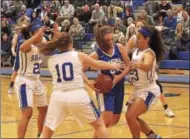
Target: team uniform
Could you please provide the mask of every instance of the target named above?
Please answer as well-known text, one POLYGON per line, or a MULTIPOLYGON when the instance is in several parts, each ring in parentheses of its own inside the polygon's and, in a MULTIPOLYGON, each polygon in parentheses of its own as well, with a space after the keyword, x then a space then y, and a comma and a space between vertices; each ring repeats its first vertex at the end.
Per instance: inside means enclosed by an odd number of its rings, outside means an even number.
MULTIPOLYGON (((110 92, 105 93, 101 94, 97 93, 97 98, 99 106, 99 108, 101 112, 106 111, 111 111, 115 114, 120 114, 122 110, 124 95, 124 78, 116 84, 115 85, 110 91, 110 92)), ((104 52, 99 48, 97 46, 96 51, 97 55, 98 53, 99 59, 100 60, 105 61, 111 63, 123 63, 122 55, 121 54, 117 45, 118 44, 114 44, 113 49, 113 54, 111 55, 109 55, 104 52)), ((104 74, 109 75, 113 80, 113 75, 117 75, 121 73, 120 71, 110 70, 101 70, 100 72, 104 74)))
POLYGON ((99 112, 94 105, 88 94, 85 89, 84 85, 83 76, 83 72, 82 68, 83 66, 79 58, 78 53, 79 52, 71 51, 67 51, 59 54, 56 54, 50 57, 48 63, 48 67, 53 79, 53 92, 51 96, 50 103, 48 107, 48 111, 47 113, 45 125, 51 129, 51 130, 55 130, 66 117, 71 113, 75 118, 79 124, 80 125, 81 125, 85 122, 91 123, 92 122, 96 121, 100 116, 99 112))
MULTIPOLYGON (((156 82, 157 78, 156 69, 157 66, 156 61, 156 56, 153 63, 153 65, 150 71, 146 72, 140 69, 136 69, 132 71, 129 73, 130 81, 131 81, 135 88, 134 92, 131 95, 128 102, 130 105, 136 98, 140 98, 143 99, 145 103, 148 108, 156 102, 158 97, 160 96, 161 92, 160 93, 160 88, 157 84, 156 82)), ((143 56, 145 52, 150 51, 153 53, 155 53, 149 48, 142 51, 139 51, 138 47, 134 52, 132 56, 132 61, 143 61, 143 56)))
POLYGON ((33 107, 33 105, 37 106, 38 107, 42 107, 47 105, 46 91, 45 88, 42 83, 39 79, 40 75, 40 70, 42 62, 43 56, 44 55, 39 54, 38 50, 37 49, 34 45, 31 45, 31 49, 29 52, 25 53, 19 52, 19 57, 20 65, 18 71, 18 76, 16 77, 15 84, 15 90, 19 99, 19 104, 20 108, 29 107, 33 107))
POLYGON ((24 41, 23 37, 22 36, 20 32, 18 35, 18 40, 16 48, 16 56, 14 62, 13 70, 16 71, 18 71, 19 67, 19 50, 21 45, 24 41))

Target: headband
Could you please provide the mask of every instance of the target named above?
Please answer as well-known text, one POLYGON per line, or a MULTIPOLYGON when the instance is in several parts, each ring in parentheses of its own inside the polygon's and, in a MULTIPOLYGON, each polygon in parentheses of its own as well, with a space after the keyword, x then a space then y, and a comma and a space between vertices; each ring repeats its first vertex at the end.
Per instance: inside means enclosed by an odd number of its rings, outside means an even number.
POLYGON ((147 37, 151 37, 152 36, 152 32, 142 27, 142 28, 138 30, 143 36, 147 37))

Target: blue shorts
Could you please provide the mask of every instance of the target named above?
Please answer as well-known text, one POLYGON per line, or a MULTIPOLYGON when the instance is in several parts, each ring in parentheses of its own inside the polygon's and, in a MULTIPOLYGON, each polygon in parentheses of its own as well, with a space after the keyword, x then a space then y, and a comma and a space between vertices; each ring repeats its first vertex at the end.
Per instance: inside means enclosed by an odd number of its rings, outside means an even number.
POLYGON ((19 68, 19 56, 18 54, 15 58, 14 63, 13 70, 17 72, 19 68))
POLYGON ((104 111, 111 111, 115 114, 121 114, 123 105, 124 95, 124 80, 123 80, 119 82, 118 82, 111 91, 103 94, 99 94, 97 93, 96 95, 98 103, 99 109, 99 111, 103 112, 104 111))

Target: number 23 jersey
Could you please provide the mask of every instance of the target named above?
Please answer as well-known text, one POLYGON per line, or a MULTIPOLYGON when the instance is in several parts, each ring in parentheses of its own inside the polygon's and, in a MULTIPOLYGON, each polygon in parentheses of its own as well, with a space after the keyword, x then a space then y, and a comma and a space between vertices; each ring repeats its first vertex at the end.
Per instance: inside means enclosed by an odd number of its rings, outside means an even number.
MULTIPOLYGON (((154 83, 155 83, 156 79, 157 79, 156 70, 157 65, 156 62, 156 57, 155 57, 152 68, 147 72, 143 70, 139 69, 135 69, 130 72, 129 75, 130 80, 135 87, 144 88, 148 87, 149 86, 154 83)), ((149 47, 148 49, 142 50, 144 51, 139 51, 139 49, 136 49, 133 54, 132 57, 132 61, 141 62, 143 62, 143 57, 145 52, 150 51, 154 53, 149 47)))

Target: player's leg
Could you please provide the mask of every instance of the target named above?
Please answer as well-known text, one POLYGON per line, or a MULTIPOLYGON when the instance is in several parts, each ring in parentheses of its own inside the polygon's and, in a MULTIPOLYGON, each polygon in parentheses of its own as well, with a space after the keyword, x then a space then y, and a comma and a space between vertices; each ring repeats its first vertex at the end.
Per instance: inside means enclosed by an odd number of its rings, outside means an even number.
POLYGON ((69 114, 68 110, 64 104, 64 99, 65 97, 63 92, 59 91, 54 91, 51 96, 49 106, 48 104, 48 109, 46 117, 44 126, 43 127, 42 134, 41 132, 40 138, 51 138, 53 134, 56 129, 68 115, 69 114))
POLYGON ((38 137, 39 137, 42 131, 45 119, 47 111, 48 106, 47 108, 47 106, 42 106, 44 107, 37 107, 38 111, 39 112, 37 121, 38 133, 38 137))
POLYGON ((14 70, 11 76, 11 81, 9 87, 8 94, 12 94, 13 92, 14 85, 15 79, 17 75, 17 72, 15 71, 14 70))
POLYGON ((13 89, 15 81, 17 74, 17 72, 19 68, 19 56, 16 56, 14 63, 13 70, 13 72, 11 76, 11 80, 8 92, 8 94, 12 94, 13 93, 13 89))
POLYGON ((104 122, 106 127, 110 127, 112 124, 114 108, 114 100, 115 96, 111 95, 108 94, 110 93, 105 93, 107 94, 97 94, 97 99, 99 107, 101 114, 102 119, 104 122))
POLYGON ((34 105, 37 106, 38 112, 39 112, 38 115, 37 123, 38 131, 38 137, 39 137, 42 131, 46 115, 48 106, 46 105, 48 105, 47 102, 47 95, 46 90, 44 86, 40 80, 38 80, 35 82, 35 86, 34 101, 34 105))
POLYGON ((115 125, 119 122, 121 115, 123 106, 124 94, 124 83, 122 80, 117 87, 116 85, 114 89, 115 93, 114 107, 114 111, 113 114, 114 112, 112 119, 112 124, 109 126, 113 126, 115 125))
POLYGON ((137 119, 140 115, 147 111, 147 108, 145 104, 143 99, 139 98, 136 98, 128 108, 126 114, 126 120, 128 124, 130 130, 133 138, 140 138, 140 124, 138 120, 137 119))
POLYGON ((167 103, 166 102, 165 96, 163 94, 163 88, 159 81, 157 80, 156 82, 157 84, 160 88, 161 96, 160 94, 160 99, 165 111, 165 115, 169 117, 174 117, 175 115, 171 109, 169 108, 167 103))
POLYGON ((105 122, 101 119, 103 118, 100 118, 95 121, 90 123, 90 124, 94 129, 94 137, 92 138, 109 138, 109 135, 104 123, 105 122))
POLYGON ((33 93, 31 89, 27 88, 26 84, 21 84, 20 86, 16 86, 16 91, 19 98, 19 103, 21 111, 21 116, 20 121, 19 123, 17 132, 18 138, 24 138, 27 128, 30 118, 31 119, 33 112, 33 93))

